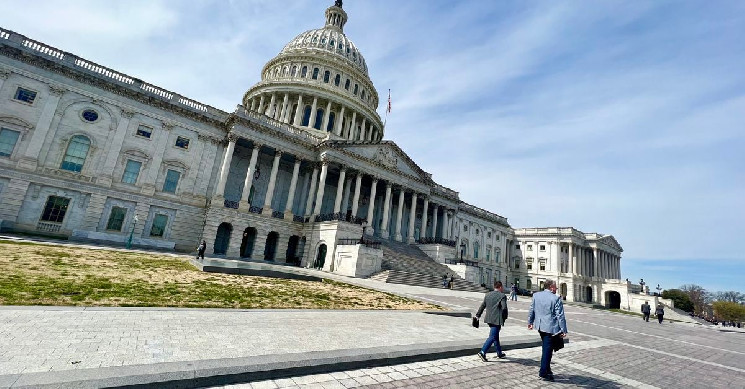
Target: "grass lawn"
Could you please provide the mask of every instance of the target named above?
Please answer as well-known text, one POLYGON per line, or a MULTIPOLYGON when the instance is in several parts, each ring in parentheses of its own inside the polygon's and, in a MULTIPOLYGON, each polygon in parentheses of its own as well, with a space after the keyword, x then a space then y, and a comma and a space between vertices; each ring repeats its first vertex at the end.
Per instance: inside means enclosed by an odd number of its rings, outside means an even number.
POLYGON ((379 309, 426 310, 443 309, 438 306, 386 293, 328 280, 317 282, 199 272, 186 258, 154 254, 146 254, 104 249, 93 249, 0 240, 0 249, 4 253, 0 258, 0 305, 116 306, 290 309, 379 309))

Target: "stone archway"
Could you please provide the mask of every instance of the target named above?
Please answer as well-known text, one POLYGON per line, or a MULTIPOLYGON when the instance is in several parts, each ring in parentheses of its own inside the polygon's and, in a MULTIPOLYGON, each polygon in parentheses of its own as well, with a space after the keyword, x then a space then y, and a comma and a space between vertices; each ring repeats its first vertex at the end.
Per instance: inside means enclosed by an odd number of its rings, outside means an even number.
POLYGON ((591 286, 587 286, 585 289, 585 302, 590 303, 594 302, 593 301, 593 291, 591 286))
POLYGON ((605 295, 606 307, 612 309, 620 309, 621 301, 621 297, 619 292, 615 291, 609 291, 605 293, 605 295))
POLYGON ((229 246, 230 238, 233 228, 230 223, 221 223, 218 227, 214 243, 213 249, 214 255, 225 255, 229 246))
POLYGON ((240 258, 251 258, 252 256, 256 238, 257 231, 256 228, 249 227, 244 230, 243 235, 242 241, 240 249, 240 258))
POLYGON ((567 297, 567 290, 568 292, 567 284, 565 283, 561 283, 560 285, 559 292, 563 299, 566 299, 567 297))
POLYGON ((264 260, 270 261, 274 261, 276 256, 277 247, 279 238, 279 233, 273 231, 268 234, 266 241, 264 253, 264 260))
POLYGON ((327 252, 327 248, 326 244, 320 244, 317 250, 317 254, 314 263, 313 267, 320 270, 324 268, 327 252))
POLYGON ((286 262, 298 266, 300 265, 300 258, 297 254, 300 241, 300 236, 294 235, 289 238, 288 245, 286 253, 286 262))

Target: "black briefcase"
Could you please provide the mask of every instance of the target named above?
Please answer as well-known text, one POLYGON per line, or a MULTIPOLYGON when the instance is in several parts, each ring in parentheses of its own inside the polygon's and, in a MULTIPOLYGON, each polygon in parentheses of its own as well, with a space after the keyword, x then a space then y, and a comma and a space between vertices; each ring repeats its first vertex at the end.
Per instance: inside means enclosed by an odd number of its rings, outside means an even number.
POLYGON ((473 317, 472 320, 472 326, 476 328, 479 328, 479 319, 475 317, 473 317))
POLYGON ((563 348, 564 348, 564 338, 560 336, 562 335, 560 334, 555 334, 557 335, 553 335, 551 340, 551 344, 553 351, 557 351, 563 348))

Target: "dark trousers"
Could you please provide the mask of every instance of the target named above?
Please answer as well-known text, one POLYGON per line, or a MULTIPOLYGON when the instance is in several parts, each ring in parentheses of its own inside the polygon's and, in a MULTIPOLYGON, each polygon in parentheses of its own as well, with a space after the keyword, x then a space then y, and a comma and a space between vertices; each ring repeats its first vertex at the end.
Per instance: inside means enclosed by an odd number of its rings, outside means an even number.
POLYGON ((201 259, 204 259, 204 254, 205 250, 198 250, 197 257, 198 260, 201 256, 201 259))
POLYGON ((483 346, 481 351, 484 355, 493 344, 495 345, 497 355, 500 355, 502 352, 500 343, 499 338, 500 326, 492 324, 489 324, 490 332, 489 336, 483 346))
POLYGON ((542 377, 546 376, 548 374, 553 374, 550 365, 553 353, 552 342, 552 334, 539 331, 542 341, 542 352, 541 363, 539 372, 539 376, 542 377))
POLYGON ((663 321, 663 314, 657 314, 658 322, 661 324, 663 321))
POLYGON ((643 313, 643 319, 648 322, 649 321, 650 313, 643 313))

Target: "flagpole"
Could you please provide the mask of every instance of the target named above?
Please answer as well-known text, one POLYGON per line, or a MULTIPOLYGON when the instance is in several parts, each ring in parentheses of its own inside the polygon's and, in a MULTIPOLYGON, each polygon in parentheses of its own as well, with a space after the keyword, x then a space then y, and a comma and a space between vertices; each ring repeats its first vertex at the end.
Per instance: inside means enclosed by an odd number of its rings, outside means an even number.
POLYGON ((389 113, 391 109, 391 93, 390 95, 391 90, 389 88, 388 99, 386 109, 385 111, 386 113, 384 121, 384 127, 386 126, 387 122, 387 118, 389 113))

